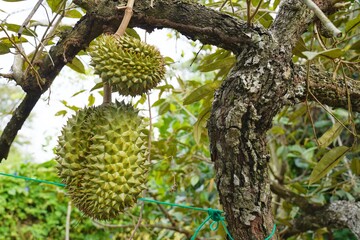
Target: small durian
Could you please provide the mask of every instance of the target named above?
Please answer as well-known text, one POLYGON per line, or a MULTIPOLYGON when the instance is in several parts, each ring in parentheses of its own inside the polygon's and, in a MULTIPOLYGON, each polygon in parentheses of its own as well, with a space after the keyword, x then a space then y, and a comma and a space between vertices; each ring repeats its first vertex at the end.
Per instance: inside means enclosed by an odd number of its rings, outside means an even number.
POLYGON ((155 47, 145 43, 135 38, 129 36, 103 35, 98 37, 90 47, 88 51, 91 57, 91 64, 95 70, 95 74, 98 74, 101 78, 103 82, 107 82, 112 86, 113 91, 117 91, 122 95, 128 96, 126 95, 134 96, 143 94, 154 88, 164 77, 165 73, 164 60, 160 53, 155 47))
POLYGON ((82 109, 69 119, 64 127, 58 141, 58 146, 56 150, 59 174, 65 184, 69 195, 75 206, 88 216, 94 219, 105 220, 114 218, 129 207, 135 204, 140 193, 144 190, 149 166, 147 162, 147 150, 148 134, 143 119, 133 107, 122 102, 115 103, 82 109))

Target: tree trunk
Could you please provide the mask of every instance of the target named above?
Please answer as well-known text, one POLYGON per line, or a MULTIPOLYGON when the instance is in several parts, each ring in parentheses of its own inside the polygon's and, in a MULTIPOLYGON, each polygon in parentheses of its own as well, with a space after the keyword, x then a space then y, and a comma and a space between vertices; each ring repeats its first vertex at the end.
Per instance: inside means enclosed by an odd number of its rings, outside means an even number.
POLYGON ((273 118, 280 109, 286 102, 286 97, 292 95, 288 93, 292 73, 290 64, 291 60, 289 52, 281 51, 270 35, 264 33, 255 45, 245 47, 243 52, 238 55, 236 65, 215 95, 213 107, 208 126, 210 140, 211 156, 215 164, 217 183, 221 204, 223 205, 230 231, 234 239, 264 239, 271 233, 274 223, 271 211, 271 196, 268 169, 269 156, 266 147, 266 132, 271 126, 273 118))

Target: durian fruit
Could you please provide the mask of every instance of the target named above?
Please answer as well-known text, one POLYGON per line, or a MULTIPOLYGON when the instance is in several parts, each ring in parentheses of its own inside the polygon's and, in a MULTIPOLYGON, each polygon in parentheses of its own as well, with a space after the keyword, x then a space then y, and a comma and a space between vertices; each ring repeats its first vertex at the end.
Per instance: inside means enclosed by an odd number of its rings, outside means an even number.
POLYGON ((164 77, 165 72, 164 61, 160 53, 155 47, 145 43, 135 38, 129 36, 103 35, 96 39, 89 49, 89 53, 92 58, 91 63, 95 70, 95 74, 99 74, 103 82, 107 82, 112 86, 114 91, 118 91, 122 95, 128 96, 126 95, 134 96, 143 94, 154 88, 164 77))
POLYGON ((147 159, 147 150, 148 134, 142 117, 138 116, 138 112, 131 106, 123 103, 116 102, 111 104, 82 109, 69 119, 63 129, 58 141, 58 146, 56 150, 59 174, 65 184, 74 205, 87 215, 94 219, 105 220, 115 218, 121 212, 134 205, 139 195, 145 188, 148 168, 147 159))

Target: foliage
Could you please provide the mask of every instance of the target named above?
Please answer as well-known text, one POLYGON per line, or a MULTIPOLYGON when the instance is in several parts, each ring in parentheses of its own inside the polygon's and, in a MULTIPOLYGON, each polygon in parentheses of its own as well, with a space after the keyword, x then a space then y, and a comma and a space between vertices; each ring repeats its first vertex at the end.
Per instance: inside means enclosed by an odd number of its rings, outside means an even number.
MULTIPOLYGON (((158 200, 203 207, 220 208, 209 150, 209 141, 207 135, 206 124, 210 111, 214 93, 231 70, 236 61, 235 57, 231 52, 210 46, 192 43, 199 51, 193 50, 193 59, 183 59, 182 64, 175 64, 170 58, 166 58, 169 72, 167 81, 157 87, 158 96, 152 105, 153 139, 151 145, 152 167, 149 180, 147 195, 158 200), (191 71, 191 77, 182 77, 184 71, 191 71)), ((272 178, 292 191, 307 198, 311 202, 323 205, 337 200, 360 201, 360 147, 357 140, 360 123, 359 114, 353 113, 350 106, 346 109, 331 109, 316 101, 312 102, 307 101, 301 104, 283 109, 274 120, 273 126, 268 133, 268 144, 271 157, 270 165, 272 178)), ((68 200, 65 192, 57 187, 40 185, 2 177, 1 181, 0 210, 0 221, 4 223, 0 228, 0 234, 5 237, 24 239, 53 238, 64 238, 66 213, 68 200)), ((294 63, 305 64, 315 63, 322 70, 330 71, 334 77, 341 76, 345 84, 350 79, 359 79, 360 30, 359 5, 356 1, 343 1, 344 5, 336 12, 330 15, 330 19, 345 35, 341 38, 328 37, 322 30, 318 22, 313 23, 299 41, 293 52, 294 63)), ((142 225, 138 231, 137 239, 184 239, 193 233, 206 216, 202 213, 175 208, 165 210, 159 206, 145 204, 142 225), (155 224, 163 226, 154 228, 155 224), (164 227, 171 226, 172 230, 164 227)), ((84 217, 75 209, 72 214, 71 239, 98 239, 108 237, 123 239, 130 236, 140 212, 140 207, 138 206, 111 223, 117 225, 110 228, 102 223, 94 223, 84 217)), ((25 30, 20 40, 14 36, 21 26, 5 20, 1 24, 0 32, 8 34, 0 39, 0 55, 15 53, 16 43, 20 41, 26 44, 40 38, 38 30, 41 26, 35 22, 25 30)), ((7 171, 31 177, 35 176, 40 179, 58 181, 53 161, 42 164, 25 163, 8 167, 7 171)), ((265 1, 251 0, 252 23, 268 28, 274 20, 274 15, 280 1, 265 1)), ((282 228, 290 225, 292 220, 300 215, 300 208, 275 196, 274 209, 277 223, 282 228)), ((197 1, 245 21, 249 19, 246 10, 246 1, 208 1, 197 1)), ((62 13, 62 17, 79 19, 84 11, 67 2, 59 0, 48 0, 48 10, 55 19, 62 13)), ((321 229, 316 231, 310 231, 291 238, 296 239, 355 239, 348 230, 321 229)), ((223 239, 225 234, 221 228, 216 232, 212 232, 205 226, 200 235, 207 239, 223 239)), ((89 72, 79 57, 67 65, 73 70, 83 74, 89 72)), ((63 104, 67 109, 60 110, 56 115, 65 116, 68 110, 78 110, 81 106, 71 105, 67 100, 63 100, 63 104)), ((11 93, 1 91, 1 113, 11 108, 3 100, 11 98, 11 93)), ((58 25, 52 39, 60 37, 67 32, 69 26, 58 25)), ((95 96, 91 92, 87 98, 89 107, 95 103, 95 96)), ((48 41, 45 33, 43 44, 48 47, 56 41, 48 41)), ((87 89, 76 89, 74 95, 87 93, 87 89)), ((139 106, 147 101, 145 95, 135 104, 139 106)), ((28 52, 29 59, 34 61, 33 52, 28 52)))
MULTIPOLYGON (((0 186, 0 218, 2 223, 0 227, 0 233, 3 239, 59 239, 65 237, 65 228, 68 199, 64 190, 58 187, 46 184, 40 184, 2 176, 0 186)), ((14 165, 9 165, 1 168, 1 172, 6 172, 12 174, 31 177, 39 179, 45 179, 49 181, 60 181, 56 173, 54 160, 40 164, 28 162, 14 165)), ((70 239, 98 239, 105 236, 111 236, 103 230, 95 228, 89 219, 84 218, 76 208, 72 213, 71 220, 71 224, 77 227, 71 229, 70 239)))

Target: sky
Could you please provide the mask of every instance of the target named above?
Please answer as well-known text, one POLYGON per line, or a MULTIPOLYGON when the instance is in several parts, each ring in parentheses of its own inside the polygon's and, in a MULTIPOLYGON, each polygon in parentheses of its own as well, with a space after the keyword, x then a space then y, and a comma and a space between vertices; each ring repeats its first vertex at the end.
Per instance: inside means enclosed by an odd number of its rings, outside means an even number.
MULTIPOLYGON (((88 101, 89 92, 99 78, 90 74, 88 75, 81 75, 73 71, 65 66, 55 80, 49 91, 45 93, 35 107, 32 113, 32 121, 26 121, 19 134, 29 141, 29 144, 21 146, 21 151, 29 155, 27 161, 43 162, 54 158, 53 149, 56 145, 57 137, 60 134, 61 128, 66 122, 69 115, 63 116, 54 116, 58 111, 67 109, 60 101, 65 100, 71 105, 81 106, 85 106, 88 101), (87 91, 72 98, 73 94, 83 89, 87 91)), ((146 34, 146 41, 150 44, 155 45, 160 51, 163 56, 169 56, 176 62, 180 62, 181 59, 189 59, 193 57, 193 46, 182 36, 178 39, 168 37, 173 33, 166 29, 164 30, 156 30, 150 34, 146 34)), ((7 2, 0 0, 0 9, 5 12, 0 12, 0 21, 6 20, 7 23, 21 24, 31 11, 37 0, 30 0, 18 2, 7 2)), ((5 73, 10 71, 11 66, 13 59, 9 59, 9 55, 0 55, 0 72, 5 73)), ((44 7, 40 7, 32 19, 46 23, 47 21, 46 12, 44 7)), ((89 63, 89 57, 85 56, 80 57, 86 68, 90 68, 89 63)), ((102 98, 98 93, 93 92, 96 99, 96 105, 101 104, 102 98)), ((137 31, 144 41, 146 32, 138 28, 137 31)), ((0 78, 0 86, 6 84, 15 84, 11 82, 9 83, 6 79, 0 78)), ((73 19, 66 19, 65 23, 71 25, 75 23, 73 19)), ((25 46, 25 51, 30 52, 34 49, 32 46, 25 46)), ((168 77, 182 73, 170 71, 168 77)), ((0 37, 4 37, 4 35, 0 33, 0 37)))

